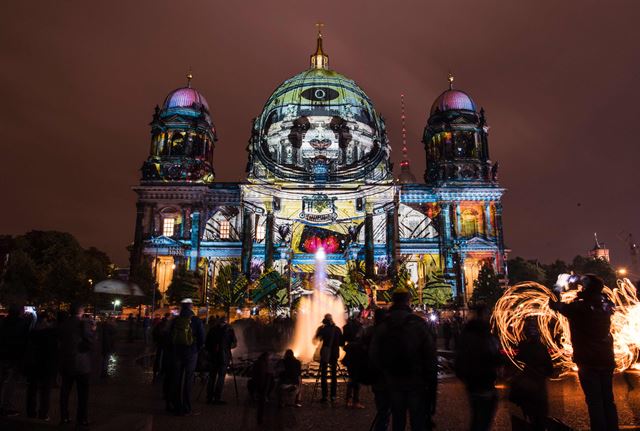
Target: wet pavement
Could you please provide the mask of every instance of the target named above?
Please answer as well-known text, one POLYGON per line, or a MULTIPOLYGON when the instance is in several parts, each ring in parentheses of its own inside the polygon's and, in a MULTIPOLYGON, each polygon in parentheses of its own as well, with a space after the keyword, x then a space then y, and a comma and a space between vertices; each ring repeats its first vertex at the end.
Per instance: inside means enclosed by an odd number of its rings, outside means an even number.
MULTIPOLYGON (((90 393, 90 418, 92 430, 137 431, 214 430, 295 430, 334 431, 342 429, 368 430, 375 416, 371 391, 363 387, 363 402, 367 407, 362 410, 347 409, 340 401, 333 406, 319 404, 317 399, 313 402, 314 380, 308 378, 303 387, 303 407, 278 409, 273 402, 267 406, 265 423, 260 428, 256 424, 256 408, 247 401, 246 377, 237 377, 239 396, 236 400, 231 377, 226 382, 224 397, 229 403, 223 406, 211 406, 204 403, 203 381, 197 381, 194 387, 194 409, 201 414, 196 416, 178 417, 166 414, 162 400, 160 383, 151 384, 150 352, 141 341, 119 344, 117 356, 112 368, 113 375, 105 381, 94 375, 90 393)), ((551 415, 558 418, 575 429, 588 430, 588 419, 582 394, 575 375, 549 384, 551 415)), ((439 430, 467 430, 469 413, 464 389, 456 378, 446 378, 440 384, 437 413, 434 419, 439 430)), ((622 429, 640 429, 634 426, 640 423, 640 373, 629 373, 615 377, 615 393, 622 429)), ((28 419, 23 416, 0 420, 0 430, 74 430, 73 424, 59 428, 58 391, 57 387, 52 394, 51 422, 47 423, 28 419)), ((507 389, 499 385, 501 399, 494 426, 495 430, 511 430, 510 415, 518 411, 506 400, 507 389)), ((20 382, 16 399, 18 409, 24 410, 24 385, 20 382)), ((344 383, 340 381, 338 399, 344 399, 344 383)))

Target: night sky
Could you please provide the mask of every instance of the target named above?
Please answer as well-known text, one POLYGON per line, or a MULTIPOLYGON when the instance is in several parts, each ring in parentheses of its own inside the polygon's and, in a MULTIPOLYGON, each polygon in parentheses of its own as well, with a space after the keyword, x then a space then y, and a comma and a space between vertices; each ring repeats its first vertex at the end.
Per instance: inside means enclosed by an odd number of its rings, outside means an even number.
POLYGON ((32 229, 55 229, 74 233, 84 246, 94 245, 108 252, 116 264, 127 265, 126 247, 133 239, 136 195, 129 189, 139 181, 139 169, 149 150, 149 126, 155 104, 161 104, 169 91, 186 83, 185 74, 191 65, 194 86, 207 97, 219 138, 213 159, 218 181, 243 180, 252 117, 258 116, 266 99, 279 83, 306 68, 315 44, 315 21, 325 22, 325 48, 332 68, 357 81, 385 117, 396 163, 400 157, 400 93, 406 94, 409 153, 414 174, 421 179, 426 161, 420 138, 433 100, 446 88, 449 69, 455 74, 455 87, 468 92, 486 111, 490 129, 491 157, 500 163, 500 183, 508 189, 504 202, 505 239, 513 254, 548 261, 556 258, 569 259, 593 247, 593 231, 611 248, 614 265, 627 265, 630 257, 619 235, 632 231, 640 241, 638 175, 640 156, 640 54, 638 50, 640 3, 633 1, 366 1, 118 1, 91 2, 81 1, 5 1, 0 10, 0 106, 2 210, 0 214, 0 233, 19 234, 32 229))

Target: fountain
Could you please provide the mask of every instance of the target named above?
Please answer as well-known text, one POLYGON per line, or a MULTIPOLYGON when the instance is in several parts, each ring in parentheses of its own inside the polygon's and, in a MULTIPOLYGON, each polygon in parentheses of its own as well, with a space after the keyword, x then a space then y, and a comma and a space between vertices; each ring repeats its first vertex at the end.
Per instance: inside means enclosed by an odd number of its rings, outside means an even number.
POLYGON ((315 254, 315 271, 313 279, 313 294, 301 298, 296 320, 294 334, 294 339, 291 348, 297 357, 304 362, 312 362, 316 346, 314 338, 317 329, 321 324, 324 315, 328 313, 332 315, 334 322, 341 329, 345 322, 345 308, 341 298, 327 291, 326 257, 324 249, 320 248, 315 254))

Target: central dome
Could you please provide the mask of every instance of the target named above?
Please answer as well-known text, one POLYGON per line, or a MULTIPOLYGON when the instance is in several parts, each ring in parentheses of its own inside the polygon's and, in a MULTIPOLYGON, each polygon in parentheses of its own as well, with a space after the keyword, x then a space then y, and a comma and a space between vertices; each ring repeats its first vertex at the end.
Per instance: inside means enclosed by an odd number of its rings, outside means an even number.
POLYGON ((260 115, 255 121, 251 148, 252 178, 264 178, 275 177, 282 180, 324 182, 352 181, 360 178, 379 181, 388 177, 386 168, 376 169, 382 164, 386 166, 388 162, 389 149, 383 120, 376 112, 370 99, 354 81, 328 68, 328 57, 322 50, 322 40, 319 36, 316 53, 311 56, 311 68, 290 78, 277 87, 268 99, 260 115))

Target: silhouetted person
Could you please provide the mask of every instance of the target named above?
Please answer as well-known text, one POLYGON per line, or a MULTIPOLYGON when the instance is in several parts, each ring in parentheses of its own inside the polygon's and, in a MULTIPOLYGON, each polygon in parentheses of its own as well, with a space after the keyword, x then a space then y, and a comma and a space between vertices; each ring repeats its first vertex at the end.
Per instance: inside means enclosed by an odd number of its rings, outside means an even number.
POLYGON ((577 298, 570 303, 550 301, 550 307, 564 315, 569 321, 573 351, 573 360, 578 367, 578 374, 581 386, 584 392, 590 418, 591 430, 597 431, 604 430, 613 431, 618 430, 618 419, 616 407, 614 401, 612 382, 615 365, 613 346, 613 338, 610 331, 611 323, 611 317, 614 311, 613 303, 606 298, 602 293, 604 286, 603 280, 592 274, 585 274, 578 282, 583 288, 578 294, 577 298))
POLYGON ((393 295, 393 303, 389 310, 388 317, 374 331, 370 349, 370 356, 376 368, 380 370, 390 397, 392 417, 392 430, 403 431, 406 426, 408 414, 412 431, 420 431, 431 428, 431 417, 435 411, 437 383, 437 361, 435 344, 425 320, 413 313, 410 304, 411 297, 409 291, 397 289, 393 295))
POLYGON ((351 317, 343 327, 343 338, 345 345, 345 356, 342 362, 346 366, 349 378, 347 385, 346 400, 346 406, 356 408, 365 408, 360 402, 360 383, 362 379, 361 375, 364 370, 368 358, 362 342, 363 328, 359 320, 351 317))
POLYGON ((222 397, 226 373, 230 363, 232 356, 231 350, 237 346, 237 339, 234 330, 227 322, 225 317, 221 317, 211 328, 206 336, 205 347, 208 352, 211 366, 209 379, 207 387, 207 402, 215 404, 224 404, 222 397))
POLYGON ((278 364, 279 373, 278 376, 278 395, 280 406, 286 405, 285 400, 293 398, 295 406, 300 407, 301 367, 301 362, 294 356, 294 352, 290 349, 286 350, 282 360, 278 364))
POLYGON ((451 320, 452 319, 446 318, 442 324, 442 330, 444 341, 444 346, 446 350, 450 350, 452 335, 453 330, 452 329, 452 324, 451 320))
POLYGON ((28 331, 28 323, 24 317, 24 309, 21 305, 14 304, 9 307, 8 314, 0 323, 0 415, 5 416, 15 416, 20 413, 13 407, 13 400, 15 385, 24 356, 28 331))
POLYGON ((69 406, 69 399, 72 388, 75 382, 77 394, 77 428, 88 428, 88 414, 89 380, 91 369, 91 352, 94 342, 95 323, 83 318, 84 308, 81 304, 72 304, 70 308, 70 316, 59 326, 60 366, 60 372, 62 379, 60 394, 60 401, 61 423, 70 423, 69 406))
POLYGON ((34 329, 29 335, 28 352, 26 360, 27 388, 27 415, 31 418, 37 418, 49 421, 50 398, 51 390, 58 371, 58 339, 57 326, 52 313, 44 312, 40 316, 34 329))
POLYGON ((143 337, 145 345, 150 343, 151 338, 151 332, 152 322, 151 318, 149 314, 145 314, 145 315, 142 322, 143 333, 143 337))
POLYGON ((156 353, 154 362, 153 377, 154 380, 160 376, 165 374, 167 370, 165 364, 168 360, 168 356, 167 351, 170 346, 169 334, 171 325, 170 319, 171 315, 170 313, 165 313, 162 319, 159 319, 155 324, 152 330, 152 337, 156 347, 156 353))
POLYGON ((334 324, 331 314, 325 314, 322 324, 317 330, 314 338, 322 343, 320 350, 320 362, 321 384, 322 397, 321 402, 326 403, 328 391, 327 384, 327 372, 330 367, 331 379, 331 387, 330 392, 331 402, 335 401, 337 389, 337 363, 340 351, 340 346, 342 343, 342 331, 334 324))
POLYGON ((128 329, 128 340, 129 342, 133 342, 135 337, 135 333, 136 323, 135 319, 132 313, 130 313, 127 319, 128 329))
POLYGON ((108 378, 108 369, 111 356, 115 353, 115 349, 116 325, 114 317, 110 315, 100 324, 100 336, 101 358, 101 378, 108 378))
POLYGON ((376 410, 376 414, 372 431, 387 431, 391 417, 391 404, 390 395, 381 370, 376 367, 377 359, 375 362, 371 357, 371 342, 374 334, 378 328, 386 319, 388 315, 388 310, 381 308, 374 310, 373 325, 366 329, 363 339, 364 344, 369 356, 368 368, 366 375, 372 388, 376 410))
POLYGON ((553 374, 553 363, 547 347, 541 341, 537 321, 529 319, 524 326, 525 339, 518 344, 516 359, 524 364, 522 371, 513 378, 511 386, 510 400, 521 407, 523 414, 530 424, 533 431, 544 431, 546 427, 546 421, 548 414, 548 394, 546 380, 553 374))
POLYGON ((197 363, 198 354, 204 343, 204 329, 201 320, 196 317, 192 310, 192 300, 188 298, 181 301, 181 310, 179 316, 172 320, 171 331, 171 345, 174 369, 172 390, 175 413, 179 415, 192 415, 191 396, 194 374, 197 363))
POLYGON ((498 395, 495 385, 498 369, 502 363, 497 340, 492 336, 488 319, 488 314, 485 306, 478 306, 475 310, 475 317, 467 322, 463 328, 456 346, 456 355, 455 366, 456 374, 464 383, 468 394, 471 410, 471 423, 470 430, 475 431, 490 430, 496 410, 498 401, 498 395))
POLYGON ((248 389, 251 396, 257 403, 257 423, 262 425, 264 418, 264 407, 272 389, 274 384, 274 374, 271 363, 271 356, 270 352, 263 352, 254 363, 251 372, 251 377, 248 383, 248 389))

